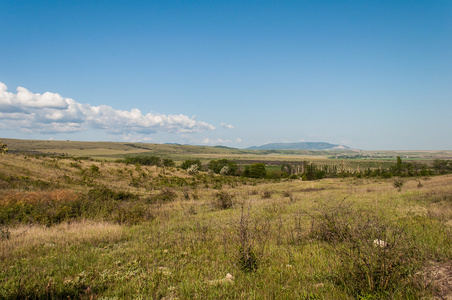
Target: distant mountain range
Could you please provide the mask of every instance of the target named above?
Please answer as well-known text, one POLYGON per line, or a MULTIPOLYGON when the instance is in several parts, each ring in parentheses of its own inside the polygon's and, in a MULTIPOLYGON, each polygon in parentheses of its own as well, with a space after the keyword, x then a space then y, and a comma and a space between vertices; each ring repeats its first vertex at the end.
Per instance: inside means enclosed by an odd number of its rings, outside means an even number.
POLYGON ((332 144, 324 142, 299 142, 297 143, 271 143, 259 146, 253 146, 245 149, 256 150, 355 150, 347 146, 339 145, 332 144))

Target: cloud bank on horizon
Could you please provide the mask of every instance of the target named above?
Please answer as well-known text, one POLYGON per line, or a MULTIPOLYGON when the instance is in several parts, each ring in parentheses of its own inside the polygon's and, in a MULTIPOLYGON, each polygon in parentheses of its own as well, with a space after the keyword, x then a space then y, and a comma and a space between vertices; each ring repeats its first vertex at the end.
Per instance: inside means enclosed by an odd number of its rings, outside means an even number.
POLYGON ((17 87, 17 93, 8 92, 7 87, 4 83, 0 82, 0 125, 0 129, 13 130, 21 130, 28 133, 50 134, 55 133, 72 133, 92 129, 98 129, 105 130, 108 134, 119 135, 126 135, 131 133, 148 134, 160 132, 187 134, 201 132, 216 129, 213 125, 196 120, 195 116, 191 117, 184 115, 167 115, 155 113, 143 114, 139 109, 134 108, 129 111, 117 110, 110 106, 105 105, 95 106, 79 103, 70 98, 65 98, 57 93, 46 92, 42 94, 31 92, 23 87, 17 87))

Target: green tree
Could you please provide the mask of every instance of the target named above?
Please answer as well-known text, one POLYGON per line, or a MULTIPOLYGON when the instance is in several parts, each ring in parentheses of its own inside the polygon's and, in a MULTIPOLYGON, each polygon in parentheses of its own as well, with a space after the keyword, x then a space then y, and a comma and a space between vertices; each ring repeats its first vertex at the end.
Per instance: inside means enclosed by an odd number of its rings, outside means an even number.
POLYGON ((223 175, 235 175, 238 169, 238 166, 236 162, 231 160, 225 159, 221 159, 217 160, 213 160, 209 162, 208 167, 208 168, 214 172, 214 173, 219 174, 221 173, 224 167, 228 167, 227 168, 228 171, 223 175))
POLYGON ((433 162, 433 169, 439 174, 447 174, 447 173, 452 171, 452 160, 436 159, 433 162))
POLYGON ((172 159, 166 158, 164 159, 163 160, 163 166, 168 167, 173 167, 175 166, 175 162, 172 159))
POLYGON ((202 164, 200 160, 198 159, 188 159, 181 163, 180 167, 185 170, 189 169, 192 165, 197 165, 199 171, 202 167, 202 164))
POLYGON ((399 175, 402 173, 403 166, 403 163, 401 157, 399 156, 397 156, 397 162, 395 168, 395 172, 398 176, 399 175))
POLYGON ((267 174, 267 172, 265 168, 265 164, 263 163, 256 163, 254 164, 249 165, 251 166, 247 166, 244 172, 244 176, 254 178, 265 178, 267 174))
POLYGON ((302 176, 303 180, 311 180, 322 179, 326 176, 325 171, 322 170, 318 168, 315 164, 311 163, 306 163, 304 172, 302 176))

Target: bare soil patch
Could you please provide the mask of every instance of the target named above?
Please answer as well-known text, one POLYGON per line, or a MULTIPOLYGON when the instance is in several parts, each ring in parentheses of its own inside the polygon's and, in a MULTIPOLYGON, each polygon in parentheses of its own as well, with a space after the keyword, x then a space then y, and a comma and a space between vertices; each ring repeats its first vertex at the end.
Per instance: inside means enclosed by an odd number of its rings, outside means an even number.
POLYGON ((425 271, 427 284, 432 284, 434 288, 434 299, 441 299, 452 300, 452 262, 440 263, 442 262, 431 262, 427 267, 425 271))

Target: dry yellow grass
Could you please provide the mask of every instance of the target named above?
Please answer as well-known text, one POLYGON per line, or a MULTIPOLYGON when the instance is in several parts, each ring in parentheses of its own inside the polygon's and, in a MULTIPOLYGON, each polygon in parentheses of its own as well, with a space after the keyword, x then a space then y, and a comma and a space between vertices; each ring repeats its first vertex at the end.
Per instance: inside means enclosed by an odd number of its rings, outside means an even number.
POLYGON ((0 261, 7 259, 17 259, 17 252, 24 253, 32 252, 38 247, 49 247, 49 248, 73 246, 82 243, 89 243, 94 244, 99 241, 113 243, 126 237, 126 232, 124 227, 119 225, 105 222, 96 222, 88 220, 78 222, 65 223, 50 227, 35 225, 21 225, 16 227, 10 228, 10 238, 0 240, 0 261))
MULTIPOLYGON (((349 299, 354 298, 333 279, 340 265, 340 259, 333 250, 334 245, 316 240, 311 234, 314 214, 325 207, 336 207, 343 199, 356 210, 383 215, 388 223, 405 222, 427 255, 443 260, 452 257, 447 237, 452 235, 452 229, 447 226, 452 220, 452 205, 451 200, 452 176, 448 175, 428 178, 406 179, 401 191, 394 188, 392 179, 372 179, 340 178, 309 181, 283 179, 278 181, 260 180, 242 182, 241 178, 202 174, 193 176, 179 169, 129 165, 123 163, 37 157, 22 155, 5 155, 0 157, 3 189, 0 198, 5 203, 15 201, 34 204, 45 200, 56 204, 68 203, 79 195, 85 195, 90 203, 102 203, 95 210, 105 207, 102 201, 96 202, 97 197, 102 197, 103 185, 115 192, 128 190, 141 198, 121 199, 111 213, 134 212, 133 208, 145 208, 151 217, 138 216, 140 221, 134 226, 84 220, 78 217, 73 221, 47 227, 36 225, 8 225, 9 237, 0 240, 0 262, 5 265, 5 279, 0 284, 4 289, 4 297, 27 295, 51 296, 50 292, 61 292, 62 297, 81 298, 89 286, 97 297, 123 297, 161 298, 171 295, 180 299, 251 298, 304 298, 349 299), (249 233, 260 261, 258 270, 251 274, 244 272, 237 263, 237 251, 240 247, 238 229, 242 206, 249 215, 249 233), (154 203, 148 200, 149 194, 158 195, 167 186, 155 179, 169 180, 173 177, 187 181, 183 184, 170 186, 177 196, 172 200, 154 203), (220 190, 233 195, 234 207, 223 210, 211 205, 220 190), (209 280, 223 278, 228 272, 234 276, 234 284, 227 287, 215 287, 208 284, 209 280), (53 182, 51 186, 42 189, 26 186, 22 177, 53 182), (9 176, 16 177, 28 188, 7 186, 9 176), (159 272, 160 266, 168 269, 170 273, 159 272), (132 179, 143 179, 134 187, 132 179), (50 281, 56 288, 46 290, 50 281), (90 174, 93 165, 100 169, 90 174), (91 199, 89 191, 95 192, 91 199), (217 178, 221 185, 215 185, 217 178)), ((394 299, 404 298, 394 293, 394 299)), ((111 222, 122 222, 111 217, 111 222)))

